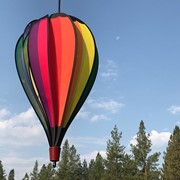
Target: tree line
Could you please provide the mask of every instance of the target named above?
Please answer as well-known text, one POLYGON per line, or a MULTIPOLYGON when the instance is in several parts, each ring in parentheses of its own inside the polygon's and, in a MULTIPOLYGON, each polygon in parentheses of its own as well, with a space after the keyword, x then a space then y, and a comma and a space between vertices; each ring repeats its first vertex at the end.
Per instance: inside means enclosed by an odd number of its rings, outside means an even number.
MULTIPOLYGON (((35 163, 31 173, 26 173, 22 179, 23 180, 180 180, 180 128, 176 126, 171 136, 166 149, 163 156, 164 161, 161 168, 159 165, 159 160, 160 152, 152 153, 152 143, 150 139, 150 135, 146 131, 145 126, 143 121, 141 121, 139 127, 138 131, 136 135, 136 143, 130 145, 131 149, 130 153, 125 153, 125 146, 121 144, 122 132, 119 131, 116 125, 111 132, 111 138, 107 141, 106 154, 106 158, 103 158, 100 153, 97 153, 96 158, 91 160, 89 163, 84 159, 82 162, 79 154, 78 154, 74 145, 70 146, 68 140, 65 141, 62 148, 61 156, 60 160, 56 169, 55 170, 50 162, 48 165, 43 164, 41 168, 39 169, 37 160, 35 163)), ((3 166, 1 160, 0 163, 0 180, 15 180, 15 172, 13 168, 7 176, 3 166)))

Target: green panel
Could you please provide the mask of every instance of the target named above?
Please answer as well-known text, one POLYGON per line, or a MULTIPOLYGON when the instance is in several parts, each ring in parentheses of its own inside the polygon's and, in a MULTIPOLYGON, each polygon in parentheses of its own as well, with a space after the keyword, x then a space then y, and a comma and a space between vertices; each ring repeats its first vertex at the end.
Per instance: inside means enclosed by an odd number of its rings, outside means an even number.
MULTIPOLYGON (((21 36, 17 43, 15 53, 16 65, 19 77, 25 92, 26 92, 26 94, 40 120, 46 133, 50 146, 51 144, 51 138, 50 129, 47 123, 46 117, 42 108, 35 95, 35 93, 33 93, 32 85, 28 76, 26 69, 28 63, 26 62, 26 66, 25 64, 23 54, 23 36, 21 36)), ((26 61, 27 61, 27 55, 26 57, 26 61)))

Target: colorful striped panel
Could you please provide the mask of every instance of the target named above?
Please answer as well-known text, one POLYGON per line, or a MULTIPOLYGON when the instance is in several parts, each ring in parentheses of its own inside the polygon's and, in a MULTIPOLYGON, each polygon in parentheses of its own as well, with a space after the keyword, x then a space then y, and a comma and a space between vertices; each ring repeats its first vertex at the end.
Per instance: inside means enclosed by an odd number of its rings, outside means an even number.
POLYGON ((24 48, 23 44, 24 46, 23 35, 19 40, 16 46, 15 57, 16 61, 16 65, 19 77, 21 81, 23 87, 35 111, 43 126, 47 136, 49 143, 51 142, 50 133, 48 123, 46 119, 46 117, 43 110, 36 97, 32 89, 32 85, 25 67, 24 56, 24 52, 23 54, 24 48))
POLYGON ((96 77, 98 66, 98 55, 97 50, 93 36, 86 24, 79 20, 73 17, 58 13, 51 16, 46 16, 29 24, 26 28, 23 34, 16 45, 16 64, 20 80, 27 95, 46 132, 50 146, 59 146, 61 143, 67 129, 86 99, 92 87, 96 77))
POLYGON ((29 38, 28 50, 29 54, 29 59, 33 77, 36 85, 37 90, 46 113, 51 127, 54 127, 55 124, 54 119, 54 115, 52 106, 52 102, 50 84, 49 76, 48 63, 48 35, 47 26, 48 18, 46 17, 35 23, 33 25, 30 31, 29 38))
POLYGON ((76 63, 74 76, 72 82, 72 87, 70 90, 70 96, 65 113, 65 115, 63 121, 63 128, 65 128, 81 96, 82 92, 83 92, 88 80, 91 73, 94 61, 95 53, 95 45, 94 40, 91 33, 85 24, 80 23, 77 21, 73 24, 75 24, 75 28, 77 33, 77 50, 76 63))
POLYGON ((68 91, 70 87, 71 79, 72 77, 75 60, 75 39, 75 34, 73 25, 69 17, 58 16, 56 17, 52 17, 50 20, 50 49, 49 47, 50 53, 50 71, 53 95, 54 106, 56 117, 56 126, 60 126, 62 122, 63 115, 67 99, 68 99, 68 91))

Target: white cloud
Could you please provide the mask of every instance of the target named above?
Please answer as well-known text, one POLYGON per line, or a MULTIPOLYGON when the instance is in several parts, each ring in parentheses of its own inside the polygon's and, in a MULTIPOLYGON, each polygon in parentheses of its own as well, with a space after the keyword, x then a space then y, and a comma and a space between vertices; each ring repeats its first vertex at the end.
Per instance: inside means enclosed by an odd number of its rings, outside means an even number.
MULTIPOLYGON (((153 146, 159 148, 164 146, 167 145, 168 142, 171 134, 170 132, 157 132, 156 130, 152 130, 150 134, 150 139, 152 143, 153 146)), ((130 144, 136 145, 137 143, 136 138, 137 136, 136 135, 130 140, 130 144)))
POLYGON ((169 139, 171 134, 170 132, 157 132, 156 130, 152 130, 150 134, 150 138, 152 142, 153 146, 160 147, 161 147, 168 144, 169 139))
POLYGON ((92 116, 90 120, 92 123, 100 121, 108 120, 110 119, 106 116, 102 114, 98 115, 96 115, 92 116))
POLYGON ((29 146, 35 144, 39 144, 43 142, 44 142, 45 138, 41 138, 45 136, 45 134, 41 125, 34 112, 32 108, 30 108, 25 112, 19 113, 21 114, 15 115, 11 114, 9 111, 5 110, 1 110, 2 114, 7 115, 8 113, 9 117, 4 119, 5 115, 3 118, 3 121, 1 117, 0 120, 0 147, 3 146, 10 146, 11 148, 13 147, 20 148, 24 146, 29 146))
POLYGON ((111 60, 107 60, 106 63, 106 65, 102 66, 102 70, 103 69, 101 73, 100 74, 103 78, 107 79, 116 80, 118 76, 118 67, 116 63, 114 62, 116 61, 111 60))
POLYGON ((33 152, 35 154, 39 152, 39 146, 40 148, 46 144, 48 150, 47 139, 41 124, 38 119, 32 108, 31 108, 26 111, 18 114, 14 114, 6 109, 1 109, 0 112, 0 148, 1 160, 3 164, 7 174, 8 174, 11 169, 15 168, 15 175, 16 179, 22 179, 25 172, 31 172, 35 161, 37 159, 40 164, 48 162, 48 155, 44 159, 43 156, 47 150, 43 149, 38 157, 32 156, 33 152))
POLYGON ((168 112, 169 110, 172 114, 176 115, 174 114, 179 114, 180 112, 180 106, 178 106, 172 105, 169 109, 168 107, 168 112))
POLYGON ((122 103, 118 102, 114 100, 99 100, 89 99, 87 102, 88 105, 92 108, 97 108, 101 109, 106 110, 112 113, 116 113, 125 105, 122 103))
POLYGON ((81 155, 81 159, 84 160, 82 159, 87 159, 85 160, 89 163, 91 160, 92 159, 96 160, 95 159, 98 153, 100 153, 103 158, 104 158, 108 157, 106 155, 106 151, 100 150, 102 151, 96 151, 98 150, 88 153, 90 154, 85 154, 81 155))
POLYGON ((18 179, 22 179, 27 171, 28 174, 33 171, 32 170, 36 160, 38 160, 39 170, 42 166, 42 164, 46 163, 50 163, 47 160, 47 158, 39 157, 22 157, 17 154, 10 154, 12 155, 8 155, 5 157, 1 158, 4 168, 6 171, 7 175, 11 169, 15 169, 15 178, 18 179))

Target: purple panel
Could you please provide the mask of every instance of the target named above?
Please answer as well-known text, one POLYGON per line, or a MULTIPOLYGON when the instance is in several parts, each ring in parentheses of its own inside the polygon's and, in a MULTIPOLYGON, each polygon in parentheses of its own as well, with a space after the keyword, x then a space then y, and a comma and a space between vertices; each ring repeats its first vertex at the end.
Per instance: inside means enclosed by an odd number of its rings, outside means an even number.
POLYGON ((37 22, 32 25, 32 26, 31 30, 30 30, 28 46, 29 56, 30 65, 32 70, 32 72, 36 85, 37 88, 41 99, 47 98, 46 97, 45 92, 42 79, 41 73, 39 59, 40 61, 38 54, 38 30, 40 22, 40 21, 37 22))

